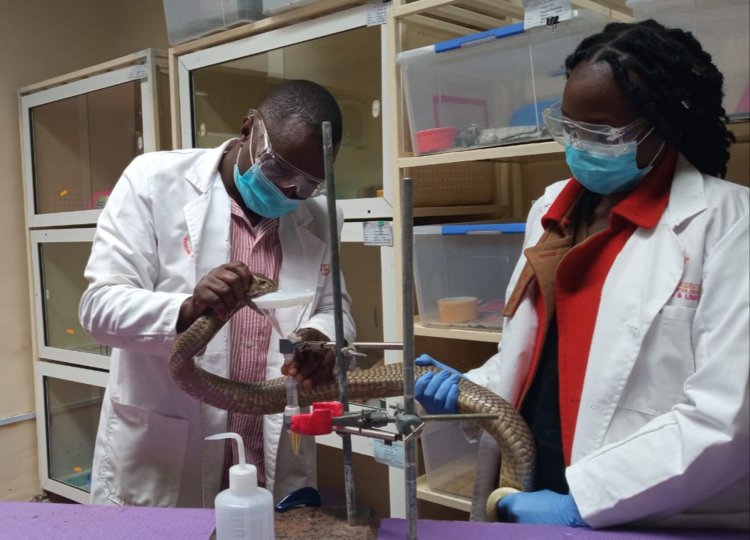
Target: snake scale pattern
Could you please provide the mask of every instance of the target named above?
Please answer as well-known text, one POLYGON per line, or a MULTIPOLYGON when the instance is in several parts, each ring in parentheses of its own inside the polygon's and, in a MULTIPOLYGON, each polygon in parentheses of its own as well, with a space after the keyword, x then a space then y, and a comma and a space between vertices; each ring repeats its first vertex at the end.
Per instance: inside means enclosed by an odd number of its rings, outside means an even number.
MULTIPOLYGON (((176 341, 171 351, 168 365, 171 376, 179 387, 194 398, 221 409, 250 414, 273 414, 283 412, 286 402, 285 378, 281 377, 260 382, 242 383, 223 378, 201 369, 194 360, 225 323, 210 313, 199 317, 176 341)), ((459 382, 458 409, 459 413, 491 413, 499 415, 497 419, 477 421, 499 444, 502 457, 499 478, 499 489, 492 493, 487 501, 488 517, 494 516, 495 503, 508 489, 526 491, 532 490, 535 459, 535 448, 532 435, 525 422, 513 406, 485 388, 463 378, 459 382)), ((402 364, 392 364, 380 367, 349 372, 347 376, 349 400, 357 400, 398 396, 403 394, 402 364)), ((338 388, 336 380, 309 390, 299 387, 299 406, 305 406, 317 401, 329 401, 338 399, 338 388)), ((247 294, 248 305, 255 298, 278 288, 270 278, 254 273, 252 284, 247 294)), ((415 366, 415 378, 436 368, 415 366)))

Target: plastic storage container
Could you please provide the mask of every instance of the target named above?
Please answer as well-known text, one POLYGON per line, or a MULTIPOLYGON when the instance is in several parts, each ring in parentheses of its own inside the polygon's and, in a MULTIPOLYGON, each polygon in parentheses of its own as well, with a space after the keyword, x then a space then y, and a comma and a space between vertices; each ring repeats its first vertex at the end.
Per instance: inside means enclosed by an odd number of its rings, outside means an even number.
POLYGON ((427 482, 430 489, 469 499, 472 495, 476 469, 478 443, 470 443, 464 435, 458 422, 428 422, 423 429, 421 440, 427 482))
POLYGON ((414 260, 415 282, 419 312, 422 324, 429 326, 456 327, 496 330, 502 328, 502 314, 506 289, 521 251, 525 227, 522 223, 505 224, 439 225, 419 226, 414 228, 414 260))
POLYGON ((264 15, 269 16, 296 8, 305 5, 314 3, 319 0, 262 0, 262 10, 264 15))
POLYGON ((706 51, 710 53, 715 63, 724 76, 724 107, 729 118, 750 118, 750 65, 748 61, 748 50, 750 50, 750 5, 747 0, 627 0, 626 5, 632 8, 635 20, 654 19, 667 27, 678 27, 692 32, 701 43, 706 51))
POLYGON ((173 45, 197 38, 216 31, 239 24, 256 21, 262 18, 262 0, 163 0, 169 43, 173 45))
POLYGON ((608 20, 602 15, 584 10, 574 10, 572 18, 553 27, 538 27, 525 31, 520 23, 399 53, 397 59, 404 80, 407 109, 414 153, 420 154, 515 143, 539 139, 545 135, 540 113, 548 105, 561 98, 565 82, 564 60, 586 36, 602 29, 608 20))

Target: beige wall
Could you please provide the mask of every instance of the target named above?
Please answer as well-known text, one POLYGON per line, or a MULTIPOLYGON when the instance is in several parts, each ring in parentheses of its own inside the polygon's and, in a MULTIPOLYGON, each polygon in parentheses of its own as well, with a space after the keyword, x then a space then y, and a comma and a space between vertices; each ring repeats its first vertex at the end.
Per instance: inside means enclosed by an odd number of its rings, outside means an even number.
MULTIPOLYGON (((0 246, 4 247, 0 261, 0 330, 0 420, 34 410, 31 330, 25 227, 22 194, 17 88, 151 47, 166 50, 168 46, 161 0, 0 0, 0 142, 0 246)), ((0 427, 0 499, 25 500, 39 492, 34 420, 0 427)))

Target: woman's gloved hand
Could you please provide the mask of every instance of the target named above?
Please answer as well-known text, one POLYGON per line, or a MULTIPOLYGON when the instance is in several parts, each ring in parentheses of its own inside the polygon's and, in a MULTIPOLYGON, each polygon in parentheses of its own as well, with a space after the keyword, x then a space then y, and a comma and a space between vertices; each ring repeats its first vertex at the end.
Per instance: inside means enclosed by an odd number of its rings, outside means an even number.
POLYGON ((453 414, 457 413, 458 382, 463 375, 458 371, 434 359, 428 355, 424 354, 414 360, 418 366, 434 366, 440 368, 439 372, 429 372, 419 377, 415 383, 415 397, 429 414, 453 414))
POLYGON ((583 519, 572 496, 560 494, 549 490, 513 493, 502 498, 498 503, 498 513, 500 520, 504 522, 534 524, 559 525, 571 527, 589 527, 583 519))

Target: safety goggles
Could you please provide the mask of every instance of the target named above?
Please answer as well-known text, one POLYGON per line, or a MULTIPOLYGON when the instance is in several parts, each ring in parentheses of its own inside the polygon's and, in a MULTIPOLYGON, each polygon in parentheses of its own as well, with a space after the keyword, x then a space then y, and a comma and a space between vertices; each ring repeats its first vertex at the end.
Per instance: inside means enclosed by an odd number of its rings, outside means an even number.
POLYGON ((248 115, 261 122, 253 122, 253 129, 258 123, 263 132, 263 144, 255 149, 254 163, 257 163, 261 171, 269 180, 282 189, 294 188, 296 196, 301 199, 305 199, 317 196, 325 192, 326 187, 324 180, 315 177, 299 169, 273 150, 263 118, 258 110, 249 110, 248 115))
POLYGON ((592 143, 596 145, 620 145, 640 142, 639 138, 646 128, 648 123, 644 118, 638 119, 625 126, 615 127, 604 124, 592 124, 584 122, 575 121, 565 116, 561 110, 561 100, 546 108, 542 113, 544 123, 551 136, 563 145, 575 145, 579 143, 592 143))

